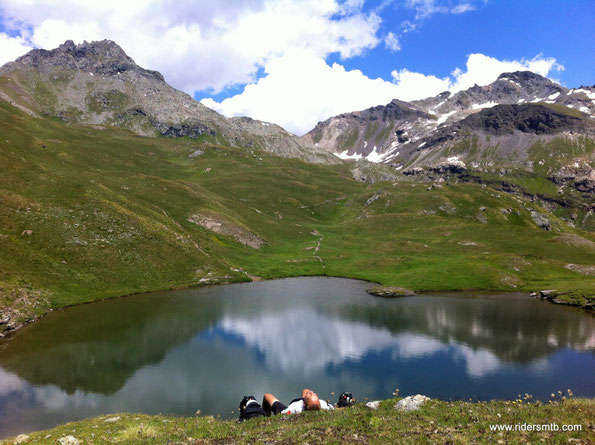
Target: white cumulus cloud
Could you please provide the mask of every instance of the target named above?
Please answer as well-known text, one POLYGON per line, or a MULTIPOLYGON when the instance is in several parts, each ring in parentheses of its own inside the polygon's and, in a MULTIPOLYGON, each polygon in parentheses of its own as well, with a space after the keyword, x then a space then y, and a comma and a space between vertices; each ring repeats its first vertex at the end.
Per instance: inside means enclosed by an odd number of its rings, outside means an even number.
POLYGON ((233 96, 218 103, 211 99, 206 99, 201 102, 227 116, 247 115, 256 119, 274 122, 297 134, 302 134, 310 130, 318 121, 343 112, 364 109, 377 104, 385 103, 398 94, 399 88, 394 83, 379 79, 370 79, 358 70, 347 71, 342 65, 336 63, 330 66, 321 58, 310 53, 292 52, 270 62, 265 67, 265 76, 256 82, 245 87, 243 93, 233 96))
POLYGON ((496 80, 498 76, 504 72, 508 72, 529 70, 543 76, 547 76, 564 69, 562 65, 558 64, 554 58, 547 58, 540 54, 529 60, 501 60, 481 54, 472 54, 468 56, 466 64, 466 71, 459 69, 455 69, 452 74, 452 79, 450 89, 456 91, 469 88, 476 84, 479 85, 486 85, 496 80))
POLYGON ((18 36, 13 38, 5 33, 0 33, 0 66, 19 57, 23 55, 31 49, 31 48, 27 41, 23 38, 18 36))
POLYGON ((539 55, 529 60, 503 61, 481 54, 472 54, 468 56, 465 69, 456 68, 449 77, 440 78, 429 74, 413 72, 406 69, 392 71, 393 80, 371 79, 358 70, 347 70, 341 65, 336 63, 330 66, 321 58, 315 55, 301 52, 294 52, 270 61, 265 68, 265 76, 246 86, 243 92, 219 102, 205 98, 202 103, 229 117, 247 115, 256 119, 273 122, 296 134, 301 135, 312 129, 319 122, 338 114, 386 104, 393 99, 409 101, 433 96, 447 90, 455 92, 476 85, 486 85, 493 82, 503 72, 529 70, 547 76, 564 68, 553 59, 539 55))
POLYGON ((331 53, 338 53, 343 57, 351 57, 377 45, 379 41, 376 35, 381 20, 374 12, 364 13, 362 0, 302 0, 298 1, 276 0, 216 0, 179 1, 171 0, 153 0, 137 1, 105 0, 98 2, 67 0, 52 3, 50 8, 45 0, 0 0, 0 16, 6 28, 21 34, 22 38, 15 40, 0 39, 0 53, 7 62, 24 51, 8 51, 19 43, 25 47, 54 48, 69 39, 76 43, 101 39, 115 40, 140 66, 161 71, 171 85, 191 94, 201 90, 220 91, 224 88, 253 81, 259 69, 271 60, 283 56, 287 51, 306 50, 324 58, 331 53))

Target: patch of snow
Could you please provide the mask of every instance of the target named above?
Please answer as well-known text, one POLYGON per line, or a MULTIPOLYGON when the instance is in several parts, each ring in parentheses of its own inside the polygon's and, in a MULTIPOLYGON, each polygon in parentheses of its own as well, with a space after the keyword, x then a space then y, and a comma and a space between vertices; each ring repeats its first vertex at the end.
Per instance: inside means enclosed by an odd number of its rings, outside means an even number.
POLYGON ((317 143, 315 143, 315 147, 318 147, 319 144, 317 143))
POLYGON ((374 146, 373 151, 366 156, 365 159, 371 162, 377 163, 381 162, 385 155, 384 154, 380 154, 377 152, 377 148, 378 147, 374 146))
POLYGON ((437 124, 439 125, 445 122, 451 116, 456 113, 456 109, 455 111, 450 112, 440 116, 437 120, 437 124))
POLYGON ((521 85, 518 83, 510 79, 508 79, 509 82, 515 85, 520 88, 521 88, 521 85))
POLYGON ((348 150, 346 150, 341 153, 332 153, 336 156, 340 158, 345 160, 347 159, 351 159, 358 160, 363 158, 363 156, 362 155, 358 153, 354 153, 353 155, 348 155, 348 150))
POLYGON ((572 88, 567 94, 567 96, 573 94, 574 90, 572 88))
POLYGON ((447 158, 448 163, 454 165, 460 166, 464 168, 466 167, 466 165, 463 161, 459 160, 458 156, 455 156, 447 158))
POLYGON ((92 72, 88 73, 92 76, 94 76, 94 74, 92 72))
POLYGON ((368 141, 364 141, 364 148, 366 148, 368 143, 366 142, 368 141))
POLYGON ((595 92, 591 92, 587 90, 583 89, 577 89, 572 91, 574 92, 572 93, 582 93, 586 94, 589 99, 595 99, 595 92))
POLYGON ((269 126, 269 123, 265 122, 261 122, 261 125, 264 126, 269 126))
MULTIPOLYGON (((385 156, 391 154, 393 151, 397 149, 400 144, 399 142, 395 141, 394 141, 389 148, 389 149, 385 154, 385 156)), ((397 152, 397 154, 395 156, 399 154, 399 152, 397 152)))
POLYGON ((557 98, 560 94, 560 92, 557 92, 553 94, 549 96, 548 95, 548 99, 553 100, 557 98))
POLYGON ((545 98, 536 98, 530 101, 531 103, 535 103, 540 102, 545 100, 545 98))
POLYGON ((520 104, 525 102, 527 100, 523 99, 519 99, 517 103, 520 104))
POLYGON ((574 108, 574 105, 573 104, 572 104, 565 105, 569 108, 574 108))
POLYGON ((499 104, 495 102, 485 102, 487 103, 479 104, 474 104, 472 105, 472 109, 481 109, 490 108, 495 106, 499 104))
POLYGON ((556 103, 555 102, 554 100, 547 100, 549 101, 545 101, 545 103, 552 104, 556 103))
POLYGON ((579 110, 580 111, 584 113, 588 113, 589 110, 588 107, 580 107, 579 110))
POLYGON ((420 148, 421 148, 426 145, 426 142, 424 142, 417 147, 420 148))
POLYGON ((387 157, 388 153, 385 154, 385 156, 383 160, 383 162, 387 162, 393 159, 399 155, 401 153, 399 152, 395 153, 388 156, 387 157))
POLYGON ((395 170, 397 170, 397 171, 402 169, 404 167, 402 166, 398 166, 400 167, 396 167, 395 170))
POLYGON ((433 107, 431 108, 434 110, 436 109, 445 103, 445 101, 443 101, 439 103, 433 107))

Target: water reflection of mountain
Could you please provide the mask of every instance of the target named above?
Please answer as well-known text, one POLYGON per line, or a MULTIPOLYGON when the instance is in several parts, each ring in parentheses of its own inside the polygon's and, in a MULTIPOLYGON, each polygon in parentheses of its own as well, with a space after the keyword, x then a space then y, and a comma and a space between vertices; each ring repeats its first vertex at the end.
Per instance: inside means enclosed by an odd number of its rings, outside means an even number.
POLYGON ((468 296, 428 297, 407 298, 399 300, 376 300, 373 304, 347 305, 339 307, 341 316, 354 321, 365 319, 368 323, 377 327, 383 327, 396 334, 405 332, 422 334, 445 343, 455 342, 469 346, 474 349, 484 349, 493 352, 498 358, 509 362, 526 363, 548 355, 557 350, 565 347, 583 351, 595 351, 595 318, 577 309, 557 306, 547 302, 533 300, 524 295, 493 295, 476 298, 468 296))
POLYGON ((108 395, 120 389, 138 369, 161 361, 168 350, 189 340, 195 332, 205 329, 218 317, 219 306, 208 304, 201 306, 194 304, 187 298, 155 295, 132 297, 79 306, 56 312, 21 331, 10 341, 0 345, 0 366, 35 385, 54 384, 70 394, 78 390, 108 395))

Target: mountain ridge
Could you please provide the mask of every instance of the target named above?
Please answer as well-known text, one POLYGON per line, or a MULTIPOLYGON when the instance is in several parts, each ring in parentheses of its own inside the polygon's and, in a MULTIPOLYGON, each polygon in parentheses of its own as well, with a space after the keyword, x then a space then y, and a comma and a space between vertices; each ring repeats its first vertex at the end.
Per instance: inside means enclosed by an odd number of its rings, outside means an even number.
POLYGON ((160 136, 197 138, 203 135, 220 137, 232 144, 249 148, 257 148, 280 155, 304 159, 311 162, 336 163, 337 159, 276 125, 251 119, 228 119, 184 93, 170 86, 161 73, 143 68, 136 64, 117 43, 107 40, 76 45, 70 40, 52 50, 35 49, 14 61, 0 67, 0 97, 30 114, 54 116, 64 121, 92 125, 113 125, 126 128, 142 136, 160 136))
MULTIPOLYGON (((454 136, 463 129, 459 124, 465 120, 464 129, 471 130, 471 123, 484 119, 484 129, 474 128, 484 136, 505 136, 515 131, 523 133, 548 134, 562 133, 568 129, 566 136, 572 136, 578 132, 589 137, 595 135, 595 88, 587 87, 569 89, 530 71, 502 73, 495 82, 485 86, 476 86, 454 93, 446 91, 436 96, 410 102, 392 101, 386 105, 373 107, 359 111, 337 115, 317 124, 313 130, 302 137, 308 141, 344 159, 363 159, 373 162, 389 163, 401 168, 427 165, 425 156, 421 158, 415 155, 422 147, 427 152, 435 143, 462 139, 454 136), (396 105, 411 112, 387 117, 387 111, 396 105), (525 124, 513 123, 519 114, 532 114, 525 124), (532 120, 537 119, 543 127, 533 128, 532 120), (494 134, 496 122, 502 128, 494 134), (492 120, 494 125, 488 125, 486 120, 492 120), (582 124, 578 124, 576 119, 582 120, 582 124)), ((525 145, 522 150, 527 151, 530 145, 525 145)), ((429 156, 434 160, 441 156, 429 156)))

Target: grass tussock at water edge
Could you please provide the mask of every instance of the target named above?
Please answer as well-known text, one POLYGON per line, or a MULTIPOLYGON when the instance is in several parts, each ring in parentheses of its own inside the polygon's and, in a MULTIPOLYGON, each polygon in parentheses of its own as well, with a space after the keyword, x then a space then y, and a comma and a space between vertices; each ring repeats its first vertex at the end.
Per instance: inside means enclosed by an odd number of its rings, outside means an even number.
MULTIPOLYGON (((21 436, 22 443, 57 443, 59 439, 70 436, 85 444, 151 444, 266 443, 292 444, 311 443, 350 443, 373 444, 400 443, 501 443, 509 444, 524 443, 591 443, 595 438, 595 399, 559 399, 543 404, 524 396, 514 401, 471 402, 459 401, 450 402, 433 400, 424 404, 419 411, 404 412, 393 409, 399 398, 383 400, 377 410, 372 410, 361 403, 352 407, 328 412, 308 412, 298 415, 284 415, 255 419, 242 423, 217 419, 211 416, 182 417, 136 414, 111 414, 70 423, 48 430, 21 436), (500 426, 511 426, 512 431, 493 431, 500 426), (572 425, 573 431, 562 431, 565 425, 572 425)), ((0 442, 7 445, 16 443, 14 438, 0 442)))

